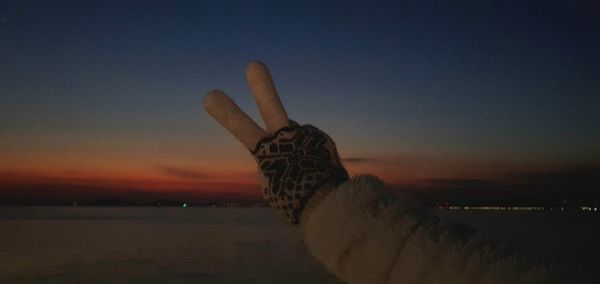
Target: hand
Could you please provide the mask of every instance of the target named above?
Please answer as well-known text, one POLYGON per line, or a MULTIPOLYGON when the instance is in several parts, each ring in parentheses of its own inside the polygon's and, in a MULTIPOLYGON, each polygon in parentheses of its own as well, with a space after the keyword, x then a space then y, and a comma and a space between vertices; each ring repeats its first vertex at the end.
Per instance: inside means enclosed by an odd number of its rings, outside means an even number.
POLYGON ((223 92, 219 90, 214 90, 208 93, 204 100, 204 106, 207 112, 249 150, 257 162, 261 178, 261 185, 266 202, 272 207, 280 211, 294 224, 298 224, 309 201, 319 192, 324 192, 336 187, 348 179, 348 175, 341 163, 333 140, 326 134, 314 126, 308 125, 300 125, 293 121, 288 119, 286 112, 282 105, 269 72, 264 64, 257 62, 251 62, 247 68, 246 77, 266 126, 266 130, 262 129, 223 92))

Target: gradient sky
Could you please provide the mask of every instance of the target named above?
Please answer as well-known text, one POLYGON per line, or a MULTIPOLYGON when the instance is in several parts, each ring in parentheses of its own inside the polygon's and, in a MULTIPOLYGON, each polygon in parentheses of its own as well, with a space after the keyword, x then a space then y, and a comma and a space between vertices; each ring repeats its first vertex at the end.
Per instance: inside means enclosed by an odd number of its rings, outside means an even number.
POLYGON ((255 194, 256 176, 254 162, 249 153, 200 108, 204 94, 214 88, 222 89, 256 120, 259 116, 244 78, 245 65, 256 58, 269 65, 288 115, 297 121, 316 125, 332 135, 351 174, 372 173, 395 185, 441 187, 474 180, 509 181, 519 177, 545 177, 565 173, 599 173, 600 157, 600 8, 594 1, 423 1, 377 4, 319 1, 235 1, 0 1, 0 193, 35 184, 51 193, 59 185, 87 185, 114 191, 119 188, 172 192, 255 194))

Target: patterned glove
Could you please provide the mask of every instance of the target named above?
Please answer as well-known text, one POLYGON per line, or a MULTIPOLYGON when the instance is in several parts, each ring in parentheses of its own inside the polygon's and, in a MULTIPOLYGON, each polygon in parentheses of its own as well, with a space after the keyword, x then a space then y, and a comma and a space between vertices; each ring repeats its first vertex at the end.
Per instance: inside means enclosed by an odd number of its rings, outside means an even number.
POLYGON ((323 192, 339 185, 348 179, 348 175, 341 163, 333 140, 326 134, 314 126, 308 125, 299 125, 293 121, 289 120, 277 94, 270 75, 266 67, 261 62, 251 62, 247 70, 247 79, 267 129, 262 129, 237 106, 230 98, 221 91, 215 90, 209 92, 204 101, 204 107, 211 116, 227 129, 252 153, 258 164, 264 198, 269 205, 278 210, 294 224, 299 224, 303 212, 309 202, 319 190, 323 192))
POLYGON ((328 135, 311 125, 298 125, 295 121, 290 121, 290 126, 282 128, 271 136, 263 138, 252 152, 256 159, 261 173, 261 182, 263 189, 263 195, 265 199, 272 207, 277 209, 290 219, 293 224, 298 224, 302 213, 308 201, 320 187, 336 187, 348 179, 348 174, 341 164, 334 142, 328 135))

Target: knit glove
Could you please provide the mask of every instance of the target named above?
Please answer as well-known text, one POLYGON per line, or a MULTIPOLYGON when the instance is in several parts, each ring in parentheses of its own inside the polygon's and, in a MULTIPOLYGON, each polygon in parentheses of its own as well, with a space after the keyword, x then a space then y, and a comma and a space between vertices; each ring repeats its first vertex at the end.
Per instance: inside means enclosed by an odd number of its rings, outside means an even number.
POLYGON ((266 126, 266 130, 261 128, 225 94, 219 90, 213 90, 204 98, 204 106, 207 112, 219 123, 235 136, 251 153, 257 162, 260 175, 260 181, 265 201, 273 208, 279 211, 293 224, 298 224, 308 203, 318 192, 334 188, 348 179, 348 175, 341 163, 334 142, 326 133, 311 125, 300 125, 288 118, 275 89, 272 79, 265 65, 259 62, 253 62, 248 65, 246 76, 260 112, 266 126))

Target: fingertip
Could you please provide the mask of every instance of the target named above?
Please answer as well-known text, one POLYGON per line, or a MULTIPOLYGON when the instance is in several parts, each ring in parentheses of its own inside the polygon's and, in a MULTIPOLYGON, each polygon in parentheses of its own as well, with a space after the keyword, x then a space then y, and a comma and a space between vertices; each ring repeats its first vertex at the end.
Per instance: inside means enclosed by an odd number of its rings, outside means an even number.
POLYGON ((268 75, 268 70, 266 66, 263 62, 256 60, 254 60, 249 63, 247 67, 246 72, 247 77, 249 77, 253 76, 257 74, 262 74, 267 73, 268 75))
POLYGON ((266 68, 266 66, 262 61, 258 60, 253 60, 248 63, 248 68, 266 68))
POLYGON ((217 89, 213 89, 206 94, 203 101, 203 105, 205 109, 209 112, 214 109, 214 107, 224 100, 228 100, 228 96, 221 90, 217 89))

